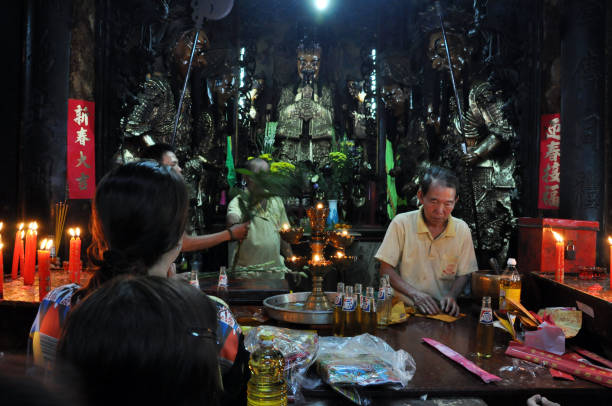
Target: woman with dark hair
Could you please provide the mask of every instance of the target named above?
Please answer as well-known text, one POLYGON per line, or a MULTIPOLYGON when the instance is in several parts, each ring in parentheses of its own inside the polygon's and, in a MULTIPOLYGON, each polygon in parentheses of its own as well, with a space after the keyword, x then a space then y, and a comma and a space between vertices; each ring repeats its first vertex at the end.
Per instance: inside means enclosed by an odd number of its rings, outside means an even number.
MULTIPOLYGON (((41 303, 30 333, 29 353, 33 355, 34 364, 49 369, 55 358, 56 345, 71 307, 108 281, 119 275, 148 275, 166 277, 174 275, 174 261, 179 254, 187 216, 187 190, 182 177, 170 168, 153 161, 141 161, 126 164, 116 168, 103 177, 98 185, 92 207, 91 225, 92 243, 88 250, 88 256, 95 273, 85 287, 70 283, 50 291, 41 303)), ((240 327, 227 307, 222 303, 217 302, 217 351, 227 397, 237 397, 244 396, 249 374, 247 366, 249 355, 244 346, 240 327)))
POLYGON ((83 396, 89 405, 124 404, 215 405, 219 403, 222 386, 217 358, 210 355, 216 353, 216 306, 205 294, 182 281, 159 277, 129 276, 118 277, 100 287, 79 302, 70 313, 58 345, 58 366, 66 362, 69 372, 72 367, 81 379, 83 396))

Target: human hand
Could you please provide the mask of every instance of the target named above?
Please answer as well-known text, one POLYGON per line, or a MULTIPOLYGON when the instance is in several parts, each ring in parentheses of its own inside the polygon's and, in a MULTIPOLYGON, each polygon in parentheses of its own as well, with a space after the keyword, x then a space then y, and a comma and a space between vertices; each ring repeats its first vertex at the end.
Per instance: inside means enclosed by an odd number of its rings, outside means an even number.
POLYGON ((440 302, 440 306, 443 312, 444 312, 454 317, 458 316, 460 310, 458 305, 455 299, 451 296, 445 296, 440 302))
POLYGON ((477 154, 468 150, 468 152, 461 157, 461 158, 465 165, 470 166, 472 166, 477 163, 477 161, 481 158, 477 154))
POLYGON ((231 234, 232 235, 234 240, 242 241, 247 236, 250 224, 250 222, 244 222, 244 223, 232 225, 229 229, 231 234))
POLYGON ((540 394, 536 394, 531 397, 527 400, 527 405, 530 406, 540 406, 538 405, 547 406, 560 406, 560 404, 555 402, 550 401, 546 398, 541 396, 540 394))
POLYGON ((438 305, 434 299, 429 295, 423 292, 417 291, 411 295, 411 296, 416 308, 424 314, 431 314, 429 315, 438 314, 440 311, 438 305))

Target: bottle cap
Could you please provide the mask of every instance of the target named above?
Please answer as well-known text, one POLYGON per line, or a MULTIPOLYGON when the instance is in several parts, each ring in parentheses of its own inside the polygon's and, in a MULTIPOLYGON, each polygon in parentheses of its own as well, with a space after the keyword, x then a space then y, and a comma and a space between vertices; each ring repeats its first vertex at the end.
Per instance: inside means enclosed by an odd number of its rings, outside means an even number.
POLYGON ((516 259, 512 258, 508 258, 507 265, 512 266, 516 266, 517 264, 517 263, 516 259))

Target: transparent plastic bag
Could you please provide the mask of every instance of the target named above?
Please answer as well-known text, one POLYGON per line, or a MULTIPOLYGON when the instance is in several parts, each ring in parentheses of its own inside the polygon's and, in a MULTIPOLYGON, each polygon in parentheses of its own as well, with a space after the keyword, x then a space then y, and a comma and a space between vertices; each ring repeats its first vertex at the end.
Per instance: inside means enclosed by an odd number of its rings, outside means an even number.
POLYGON ((355 385, 361 387, 372 385, 387 385, 392 388, 397 389, 404 388, 414 375, 416 368, 415 362, 411 355, 403 350, 396 351, 380 338, 366 333, 355 337, 321 337, 319 341, 319 353, 317 359, 318 371, 324 381, 333 386, 340 385, 355 385))
POLYGON ((258 326, 249 330, 245 338, 244 344, 247 350, 252 353, 259 345, 259 340, 258 338, 261 334, 274 336, 273 345, 277 349, 282 353, 285 360, 285 376, 287 384, 288 395, 295 400, 301 399, 301 383, 305 376, 307 370, 314 362, 317 356, 319 348, 319 337, 317 333, 313 331, 296 330, 271 326, 258 326))

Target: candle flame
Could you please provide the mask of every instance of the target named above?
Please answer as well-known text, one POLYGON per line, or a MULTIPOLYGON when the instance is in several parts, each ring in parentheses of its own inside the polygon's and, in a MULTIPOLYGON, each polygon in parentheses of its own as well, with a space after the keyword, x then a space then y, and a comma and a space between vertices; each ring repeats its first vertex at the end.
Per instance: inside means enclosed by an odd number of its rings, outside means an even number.
POLYGON ((316 253, 313 257, 313 262, 319 262, 320 260, 320 256, 317 254, 316 253))
POLYGON ((338 251, 336 255, 337 255, 338 258, 340 258, 344 257, 344 254, 340 251, 338 251))
POLYGON ((19 227, 18 228, 19 232, 20 231, 24 228, 24 223, 20 223, 19 227))
POLYGON ((318 209, 323 209, 323 205, 322 203, 318 203, 316 207, 318 209))
POLYGON ((290 226, 288 225, 290 224, 284 223, 282 227, 284 231, 285 230, 289 230, 290 226))
POLYGON ((21 238, 22 240, 25 236, 25 230, 22 230, 21 233, 21 238))
POLYGON ((2 230, 3 226, 3 222, 0 222, 0 232, 2 230))
POLYGON ((612 237, 609 236, 608 238, 608 242, 611 246, 612 244, 612 237))
POLYGON ((3 247, 3 243, 0 242, 0 249, 1 251, 3 247))
POLYGON ((75 236, 75 232, 73 228, 70 228, 68 232, 69 232, 70 236, 73 237, 75 236))
POLYGON ((343 235, 341 236, 344 236, 348 235, 348 234, 347 230, 343 230, 341 234, 343 235))
POLYGON ((564 241, 562 236, 556 232, 554 231, 552 231, 553 234, 556 241, 558 242, 562 242, 564 241))
POLYGON ((50 250, 50 249, 53 245, 53 240, 48 238, 47 243, 45 247, 46 250, 50 250))
POLYGON ((45 248, 46 242, 47 244, 47 239, 43 239, 41 242, 40 247, 41 250, 44 250, 45 248))
POLYGON ((294 262, 298 259, 297 258, 295 255, 291 257, 291 261, 294 262))
POLYGON ((76 229, 76 236, 79 237, 80 235, 80 229, 78 226, 76 229))

